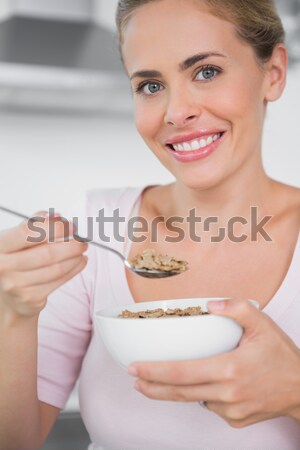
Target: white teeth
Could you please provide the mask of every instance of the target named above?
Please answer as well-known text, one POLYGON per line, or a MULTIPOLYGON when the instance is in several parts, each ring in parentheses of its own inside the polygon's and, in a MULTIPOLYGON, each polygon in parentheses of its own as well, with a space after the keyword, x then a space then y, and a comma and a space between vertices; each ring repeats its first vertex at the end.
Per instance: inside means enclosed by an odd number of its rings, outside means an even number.
POLYGON ((196 140, 195 139, 192 143, 192 150, 197 150, 201 147, 199 147, 199 142, 196 140))
POLYGON ((205 139, 204 138, 196 140, 193 140, 193 141, 189 143, 187 142, 183 142, 180 144, 173 145, 174 150, 177 151, 193 151, 198 150, 207 146, 211 144, 221 137, 222 133, 217 133, 217 134, 209 136, 205 139))
POLYGON ((183 143, 183 149, 186 151, 191 151, 192 150, 191 145, 187 143, 183 143))
POLYGON ((207 143, 205 139, 201 139, 200 142, 200 148, 204 148, 207 144, 207 143))

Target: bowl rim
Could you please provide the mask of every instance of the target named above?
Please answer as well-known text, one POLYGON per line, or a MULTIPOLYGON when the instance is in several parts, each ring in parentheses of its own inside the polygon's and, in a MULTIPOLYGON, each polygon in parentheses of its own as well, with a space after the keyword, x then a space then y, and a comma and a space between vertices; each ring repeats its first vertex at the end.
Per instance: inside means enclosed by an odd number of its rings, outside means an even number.
MULTIPOLYGON (((95 319, 100 318, 104 320, 115 320, 124 322, 124 318, 113 315, 109 316, 107 311, 121 311, 125 309, 136 308, 136 305, 142 305, 146 305, 151 303, 154 307, 158 303, 171 301, 196 300, 194 301, 200 300, 208 302, 208 301, 229 300, 233 299, 233 297, 196 297, 192 298, 188 298, 172 299, 166 299, 155 301, 140 302, 136 302, 128 304, 122 306, 106 307, 99 310, 95 311, 94 316, 95 319)), ((206 318, 219 317, 225 319, 231 319, 225 316, 213 314, 209 314, 190 316, 181 316, 163 317, 164 321, 169 320, 175 321, 185 319, 197 319, 197 320, 206 318)), ((248 299, 249 302, 259 310, 259 302, 256 300, 248 299)), ((162 318, 144 318, 143 322, 146 320, 156 321, 162 318)), ((137 322, 136 318, 126 318, 126 323, 133 321, 137 322)), ((157 306, 154 310, 162 306, 157 306)), ((144 309, 148 309, 147 305, 144 309)), ((142 306, 140 308, 142 311, 142 306)))

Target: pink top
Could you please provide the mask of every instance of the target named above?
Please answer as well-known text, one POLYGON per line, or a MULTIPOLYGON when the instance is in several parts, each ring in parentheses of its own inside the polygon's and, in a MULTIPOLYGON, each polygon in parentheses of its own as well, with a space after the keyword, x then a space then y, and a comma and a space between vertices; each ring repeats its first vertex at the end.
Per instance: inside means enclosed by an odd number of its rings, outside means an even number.
MULTIPOLYGON (((38 394, 40 400, 60 408, 64 407, 80 373, 79 397, 81 413, 92 442, 90 449, 119 450, 300 450, 300 426, 290 419, 282 418, 267 421, 241 429, 233 429, 223 420, 213 413, 200 407, 197 403, 185 403, 150 400, 133 389, 134 379, 113 361, 93 327, 93 312, 108 306, 120 306, 134 302, 129 289, 121 260, 111 252, 89 246, 89 263, 84 271, 50 296, 47 306, 40 315, 39 327, 38 394)), ((280 288, 264 310, 293 340, 300 348, 300 237, 289 270, 280 288)), ((105 208, 105 216, 112 216, 113 210, 119 207, 120 215, 128 219, 134 205, 138 208, 142 187, 130 188, 105 189, 89 192, 87 214, 97 216, 100 209, 105 208)), ((124 244, 111 240, 110 245, 124 253, 124 244)), ((124 236, 126 228, 125 223, 120 225, 120 234, 124 236)))

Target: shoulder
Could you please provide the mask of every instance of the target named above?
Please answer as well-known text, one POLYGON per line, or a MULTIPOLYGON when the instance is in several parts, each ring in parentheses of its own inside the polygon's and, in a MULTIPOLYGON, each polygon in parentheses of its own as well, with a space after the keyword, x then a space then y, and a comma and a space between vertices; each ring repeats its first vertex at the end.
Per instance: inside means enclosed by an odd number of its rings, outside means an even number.
POLYGON ((277 204, 278 208, 283 211, 287 209, 292 209, 297 210, 300 206, 300 187, 293 186, 280 182, 271 179, 271 194, 274 204, 277 204))
POLYGON ((295 220, 299 219, 299 227, 300 225, 300 188, 281 183, 278 183, 278 195, 274 198, 277 198, 283 214, 295 216, 295 220))
POLYGON ((111 210, 121 205, 126 204, 130 204, 139 194, 142 191, 143 187, 134 187, 128 186, 126 187, 104 188, 100 188, 89 190, 86 195, 86 205, 88 213, 93 213, 93 211, 97 211, 102 208, 111 210))
POLYGON ((272 201, 272 209, 275 213, 273 223, 276 229, 280 230, 280 234, 284 234, 286 242, 291 240, 291 236, 297 236, 300 231, 300 188, 277 182, 274 181, 272 201))

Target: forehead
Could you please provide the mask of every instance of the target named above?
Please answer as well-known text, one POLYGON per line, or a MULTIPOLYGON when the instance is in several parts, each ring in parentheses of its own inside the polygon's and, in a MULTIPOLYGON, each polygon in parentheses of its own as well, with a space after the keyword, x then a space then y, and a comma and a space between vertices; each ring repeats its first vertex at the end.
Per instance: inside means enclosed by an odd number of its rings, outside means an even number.
POLYGON ((206 52, 217 52, 226 53, 229 49, 233 50, 235 45, 245 45, 236 37, 234 25, 211 14, 205 3, 199 0, 159 0, 143 5, 135 10, 123 32, 123 40, 122 51, 126 67, 133 70, 137 67, 154 65, 159 62, 170 62, 174 59, 178 62, 195 53, 206 52))

